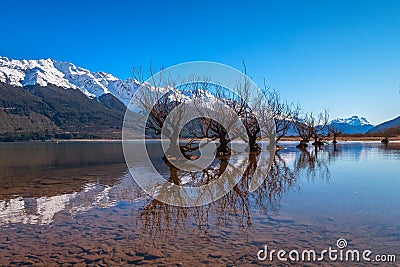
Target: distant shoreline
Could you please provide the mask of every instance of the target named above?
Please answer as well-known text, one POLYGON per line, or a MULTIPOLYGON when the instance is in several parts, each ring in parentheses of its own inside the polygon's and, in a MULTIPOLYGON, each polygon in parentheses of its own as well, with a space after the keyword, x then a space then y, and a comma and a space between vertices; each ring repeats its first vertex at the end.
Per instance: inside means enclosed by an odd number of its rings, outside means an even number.
MULTIPOLYGON (((122 143, 123 139, 105 139, 99 138, 101 139, 60 139, 38 140, 18 140, 11 142, 0 142, 1 143, 57 143, 78 142, 103 142, 118 143, 116 142, 122 143)), ((385 137, 381 136, 337 136, 337 142, 349 142, 353 141, 360 142, 379 142, 385 137)), ((296 141, 300 142, 301 138, 299 137, 292 136, 290 137, 284 137, 278 142, 292 142, 296 141)), ((395 137, 389 137, 389 141, 396 141, 396 142, 400 141, 400 135, 395 137)), ((331 138, 326 140, 326 142, 331 143, 332 139, 331 138)), ((139 141, 143 139, 133 139, 129 141, 139 141)), ((160 139, 145 139, 151 141, 156 141, 160 139)), ((180 140, 186 140, 185 138, 180 140)), ((310 139, 310 144, 312 141, 310 139)))
MULTIPOLYGON (((346 136, 338 136, 337 139, 338 142, 357 141, 366 141, 364 142, 373 141, 378 141, 380 142, 386 136, 353 136, 350 135, 346 136)), ((283 141, 299 141, 302 139, 299 137, 284 137, 280 140, 283 141)), ((400 136, 396 136, 394 137, 388 137, 389 141, 400 141, 400 136)), ((332 142, 332 138, 330 138, 326 140, 329 142, 332 142)))

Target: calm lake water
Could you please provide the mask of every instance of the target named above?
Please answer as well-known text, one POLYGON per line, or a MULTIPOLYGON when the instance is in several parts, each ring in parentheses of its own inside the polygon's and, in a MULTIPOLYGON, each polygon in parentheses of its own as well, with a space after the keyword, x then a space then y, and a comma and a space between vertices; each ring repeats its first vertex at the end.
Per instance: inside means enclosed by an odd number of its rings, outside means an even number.
MULTIPOLYGON (((64 266, 118 266, 135 265, 158 266, 246 266, 251 265, 312 266, 308 263, 258 261, 257 252, 267 244, 270 249, 280 250, 303 249, 314 249, 318 251, 331 247, 336 248, 336 241, 340 238, 346 239, 349 249, 372 250, 374 254, 394 254, 400 262, 400 143, 391 143, 387 146, 377 143, 349 142, 327 146, 317 151, 312 148, 304 152, 295 148, 296 143, 284 142, 280 144, 287 149, 278 152, 263 185, 253 193, 248 192, 248 181, 254 170, 254 161, 250 160, 242 179, 234 189, 221 199, 208 205, 192 208, 183 208, 166 205, 148 197, 138 188, 129 173, 124 160, 121 144, 102 142, 80 142, 46 143, 1 143, 0 149, 0 265, 64 266)), ((166 179, 178 180, 203 179, 215 179, 223 169, 228 159, 216 159, 209 169, 194 176, 182 173, 165 164, 157 152, 157 144, 148 144, 154 158, 153 162, 166 179)), ((325 261, 318 264, 340 266, 344 263, 325 261)), ((366 262, 349 264, 364 266, 366 262)))

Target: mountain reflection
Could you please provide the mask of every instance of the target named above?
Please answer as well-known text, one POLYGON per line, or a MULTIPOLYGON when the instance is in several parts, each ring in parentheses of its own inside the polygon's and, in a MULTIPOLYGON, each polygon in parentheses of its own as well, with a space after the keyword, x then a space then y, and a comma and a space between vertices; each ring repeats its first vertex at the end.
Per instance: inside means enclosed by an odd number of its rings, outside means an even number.
POLYGON ((54 220, 56 213, 65 212, 72 215, 98 207, 109 207, 115 205, 122 200, 133 201, 141 197, 140 190, 133 189, 134 185, 124 163, 122 151, 120 144, 104 143, 71 143, 57 144, 53 143, 43 144, 39 143, 35 144, 19 143, 21 144, 2 144, 0 151, 0 166, 2 170, 0 174, 0 224, 18 223, 31 224, 50 224, 54 220))
MULTIPOLYGON (((239 175, 237 184, 222 198, 209 204, 192 208, 184 208, 165 204, 155 199, 147 199, 142 191, 134 182, 125 165, 120 144, 99 144, 73 143, 69 144, 29 144, 1 145, 0 154, 0 226, 15 223, 48 225, 57 219, 57 214, 65 214, 72 216, 92 209, 112 207, 122 202, 132 203, 137 201, 141 207, 134 220, 142 233, 153 237, 172 234, 191 222, 200 230, 206 231, 210 225, 216 227, 234 224, 244 228, 251 226, 254 211, 274 215, 278 214, 282 197, 291 190, 301 190, 298 182, 299 178, 310 180, 321 179, 329 182, 330 176, 329 166, 332 162, 344 156, 364 157, 363 146, 355 144, 350 147, 346 145, 329 146, 319 149, 298 150, 289 144, 287 149, 279 151, 273 158, 272 165, 267 173, 266 166, 260 166, 265 173, 265 178, 259 188, 253 192, 249 192, 249 186, 256 170, 260 153, 248 153, 227 157, 219 157, 206 169, 194 173, 181 171, 164 160, 155 161, 167 180, 175 184, 195 186, 206 184, 219 178, 223 172, 229 171, 229 175, 239 175), (233 161, 235 168, 227 169, 228 161, 233 161)), ((375 153, 397 153, 400 148, 400 144, 389 144, 389 147, 373 147, 375 153)))

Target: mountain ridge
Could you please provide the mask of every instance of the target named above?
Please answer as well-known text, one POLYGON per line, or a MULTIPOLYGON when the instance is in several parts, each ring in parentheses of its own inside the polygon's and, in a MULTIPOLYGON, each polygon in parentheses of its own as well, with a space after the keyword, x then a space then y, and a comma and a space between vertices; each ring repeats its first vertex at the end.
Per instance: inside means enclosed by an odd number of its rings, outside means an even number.
POLYGON ((72 63, 68 62, 63 62, 50 59, 28 60, 16 60, 5 57, 0 57, 0 82, 19 87, 23 87, 31 85, 39 85, 44 87, 50 84, 63 88, 67 88, 78 89, 89 98, 97 98, 103 95, 110 93, 127 106, 133 94, 140 84, 137 80, 131 79, 121 80, 111 74, 104 72, 95 72, 76 66, 72 63))
POLYGON ((336 118, 331 121, 328 125, 338 130, 344 134, 364 134, 374 127, 365 117, 363 117, 356 115, 354 115, 348 118, 336 118))
MULTIPOLYGON (((77 66, 72 63, 49 59, 28 60, 24 59, 18 60, 0 56, 0 89, 4 91, 0 93, 0 120, 7 121, 0 128, 0 134, 12 135, 22 129, 23 135, 27 132, 38 130, 42 136, 53 132, 53 136, 65 132, 79 132, 78 136, 105 137, 110 133, 110 128, 119 128, 122 123, 125 110, 134 93, 141 83, 133 79, 122 80, 111 74, 102 71, 94 72, 77 66), (89 124, 93 121, 99 121, 99 116, 105 120, 103 127, 87 127, 83 124, 86 120, 89 124), (19 99, 14 99, 10 92, 19 97, 27 97, 26 108, 22 107, 19 99), (80 103, 86 103, 89 107, 74 104, 74 100, 80 103), (63 116, 71 120, 68 125, 66 120, 59 117, 63 116), (52 96, 46 90, 49 90, 56 95, 52 96), (25 92, 16 90, 21 87, 25 92), (89 102, 82 97, 93 100, 89 102), (38 105, 43 110, 37 110, 38 105), (71 123, 76 122, 75 128, 71 123), (22 126, 14 122, 19 121, 22 126), (66 98, 64 102, 61 96, 66 98), (31 103, 36 103, 36 107, 31 103), (48 131, 43 130, 47 127, 48 131)), ((346 134, 356 134, 377 133, 387 126, 386 122, 374 127, 365 117, 354 115, 348 118, 335 118, 327 124, 346 134)), ((297 135, 293 125, 289 129, 288 135, 297 135)))
POLYGON ((393 132, 393 133, 400 132, 400 116, 382 123, 377 125, 369 130, 368 133, 371 134, 393 132))
POLYGON ((28 85, 22 88, 0 82, 0 141, 31 140, 44 140, 54 138, 68 139, 73 138, 121 138, 121 132, 124 114, 125 114, 125 107, 120 101, 110 94, 100 96, 98 99, 89 98, 79 90, 68 88, 63 88, 50 84, 44 87, 37 85, 28 85))
POLYGON ((369 125, 373 125, 364 117, 363 117, 356 115, 354 115, 348 118, 337 118, 333 119, 330 123, 345 123, 354 126, 369 125))

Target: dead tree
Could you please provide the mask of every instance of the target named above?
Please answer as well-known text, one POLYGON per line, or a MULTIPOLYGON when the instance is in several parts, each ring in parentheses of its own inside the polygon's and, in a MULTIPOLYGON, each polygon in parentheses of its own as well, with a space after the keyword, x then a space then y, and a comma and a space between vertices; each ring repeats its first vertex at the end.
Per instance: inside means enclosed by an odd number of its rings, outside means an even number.
POLYGON ((337 138, 341 133, 342 135, 342 131, 339 128, 332 125, 328 125, 327 128, 328 131, 331 135, 332 133, 333 139, 332 143, 335 144, 337 143, 337 138))
POLYGON ((162 72, 156 75, 155 76, 152 67, 150 67, 151 78, 146 82, 142 83, 134 97, 135 105, 141 110, 138 112, 146 118, 145 126, 146 134, 155 137, 165 136, 169 141, 169 146, 166 152, 166 155, 178 155, 179 151, 184 152, 184 146, 179 144, 179 139, 181 122, 185 115, 185 110, 181 105, 187 101, 187 97, 178 90, 176 88, 176 81, 172 80, 167 77, 162 77, 162 72), (180 105, 181 108, 177 109, 180 105))
POLYGON ((323 140, 322 142, 322 137, 326 131, 326 128, 329 121, 329 114, 328 110, 324 110, 324 112, 323 113, 319 113, 317 117, 315 118, 314 118, 311 113, 311 119, 312 117, 311 123, 314 141, 313 145, 318 146, 324 145, 323 140))
POLYGON ((327 126, 329 119, 329 114, 327 110, 325 110, 324 113, 319 113, 316 117, 312 112, 306 113, 301 117, 297 117, 295 120, 295 127, 296 131, 301 138, 300 144, 296 147, 303 149, 307 147, 310 140, 312 137, 314 140, 313 145, 318 146, 324 145, 323 144, 321 137, 325 130, 327 126))
POLYGON ((296 147, 300 149, 304 149, 307 147, 310 140, 312 136, 312 131, 308 124, 305 122, 308 120, 308 116, 307 114, 302 118, 296 118, 294 122, 296 133, 300 136, 301 140, 300 139, 300 144, 296 146, 296 147))
POLYGON ((193 104, 202 116, 201 121, 203 137, 201 137, 220 141, 217 150, 218 155, 226 155, 232 153, 228 145, 233 139, 240 138, 244 140, 248 140, 248 138, 243 136, 247 133, 249 134, 253 129, 250 123, 254 116, 250 115, 249 98, 249 80, 245 76, 243 81, 237 81, 234 90, 230 90, 208 81, 200 83, 193 83, 194 87, 192 90, 194 99, 193 104), (240 121, 244 124, 245 131, 241 131, 240 121))
POLYGON ((286 136, 289 130, 294 124, 296 119, 299 115, 300 111, 300 107, 281 98, 280 94, 276 90, 272 90, 264 83, 264 87, 263 92, 264 96, 267 100, 267 105, 270 112, 273 118, 275 125, 275 139, 277 143, 282 137, 286 136))
POLYGON ((219 144, 217 151, 217 155, 227 155, 231 153, 229 146, 229 143, 239 135, 239 133, 236 128, 240 115, 242 112, 242 104, 236 100, 233 93, 228 91, 217 85, 212 85, 212 93, 208 91, 210 85, 196 85, 196 89, 192 91, 193 95, 193 105, 201 116, 200 120, 201 132, 201 136, 198 138, 206 138, 210 140, 218 140, 219 144))

